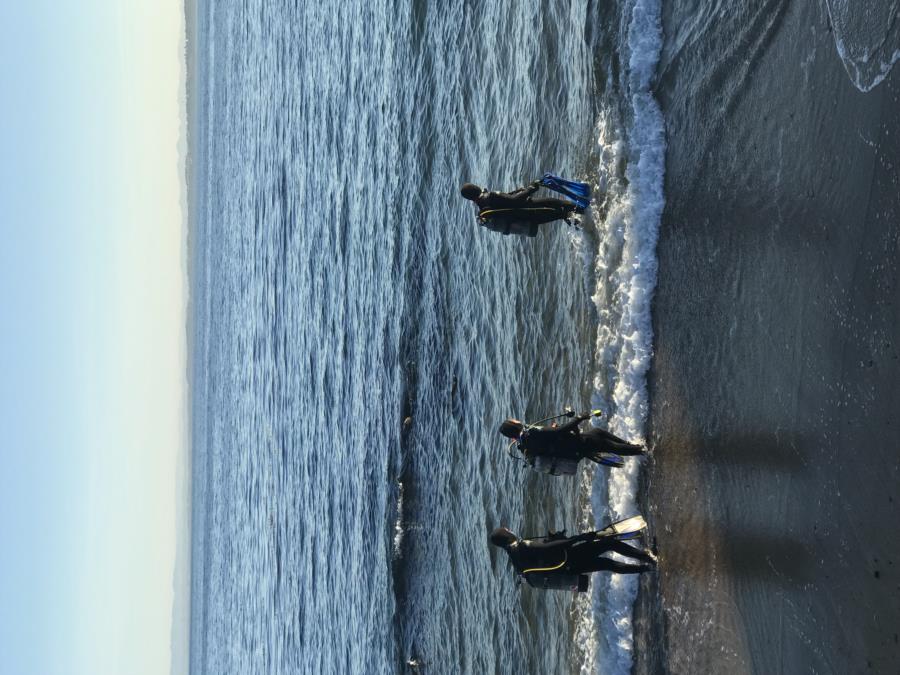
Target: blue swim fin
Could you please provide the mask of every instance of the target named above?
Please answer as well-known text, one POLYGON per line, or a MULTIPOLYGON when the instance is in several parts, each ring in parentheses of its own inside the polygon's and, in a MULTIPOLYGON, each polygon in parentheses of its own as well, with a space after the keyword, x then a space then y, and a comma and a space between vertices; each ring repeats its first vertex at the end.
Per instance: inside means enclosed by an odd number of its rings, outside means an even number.
POLYGON ((601 465, 619 468, 623 467, 625 463, 622 457, 614 453, 605 452, 601 452, 598 459, 595 460, 601 465))
POLYGON ((551 190, 567 196, 581 209, 586 209, 591 200, 591 190, 588 184, 581 182, 568 180, 550 173, 545 173, 541 180, 541 185, 551 190))

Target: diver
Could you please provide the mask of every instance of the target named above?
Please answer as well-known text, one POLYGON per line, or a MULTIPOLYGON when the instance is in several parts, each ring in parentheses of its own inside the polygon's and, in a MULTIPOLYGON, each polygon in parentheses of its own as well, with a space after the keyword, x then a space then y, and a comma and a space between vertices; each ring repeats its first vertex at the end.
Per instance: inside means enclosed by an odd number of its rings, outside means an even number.
POLYGON ((540 225, 557 220, 564 220, 567 224, 578 227, 578 214, 584 213, 585 207, 577 203, 555 198, 534 199, 530 197, 547 181, 546 177, 509 193, 492 192, 471 183, 465 183, 461 189, 462 196, 476 204, 479 209, 478 216, 479 224, 489 229, 506 235, 513 234, 531 237, 536 236, 540 225))
POLYGON ((600 532, 589 532, 571 537, 565 536, 565 531, 548 533, 546 538, 520 538, 503 526, 493 530, 489 538, 490 543, 505 550, 518 575, 533 587, 583 591, 587 589, 587 575, 600 571, 607 571, 623 574, 637 574, 652 570, 658 561, 655 553, 631 545, 621 540, 638 536, 647 525, 641 516, 636 516, 609 526, 600 532), (601 556, 611 552, 630 558, 630 562, 622 562, 601 556))
POLYGON ((593 426, 582 432, 579 424, 593 416, 600 416, 601 411, 597 410, 577 415, 569 408, 560 415, 549 417, 534 424, 526 424, 516 419, 507 419, 499 426, 499 432, 516 443, 527 464, 536 470, 553 475, 574 474, 581 459, 588 459, 602 465, 620 467, 625 464, 621 456, 633 456, 645 454, 643 447, 626 441, 605 430, 593 426), (562 417, 572 418, 566 423, 561 425, 539 426, 540 423, 562 417))

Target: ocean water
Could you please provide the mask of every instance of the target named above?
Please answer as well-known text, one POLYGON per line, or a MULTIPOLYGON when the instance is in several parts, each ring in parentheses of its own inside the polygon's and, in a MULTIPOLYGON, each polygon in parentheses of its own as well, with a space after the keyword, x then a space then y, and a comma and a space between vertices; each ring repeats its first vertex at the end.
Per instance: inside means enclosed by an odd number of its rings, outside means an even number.
POLYGON ((591 594, 546 593, 517 587, 503 554, 487 546, 487 532, 500 523, 532 536, 563 527, 573 531, 633 513, 638 460, 615 474, 587 467, 579 477, 553 479, 524 472, 508 458, 496 425, 509 415, 536 420, 567 405, 604 408, 610 430, 640 441, 647 407, 645 376, 651 357, 650 306, 656 272, 654 250, 662 199, 664 124, 650 90, 659 48, 658 1, 636 0, 614 6, 595 2, 495 3, 350 2, 332 5, 288 2, 200 2, 197 13, 191 160, 194 173, 191 229, 193 444, 194 485, 191 668, 197 673, 396 673, 415 657, 427 672, 628 672, 633 651, 630 622, 635 580, 595 575, 591 594), (465 180, 509 190, 549 171, 590 182, 599 195, 581 233, 553 225, 533 240, 506 238, 479 228, 458 187, 465 180))

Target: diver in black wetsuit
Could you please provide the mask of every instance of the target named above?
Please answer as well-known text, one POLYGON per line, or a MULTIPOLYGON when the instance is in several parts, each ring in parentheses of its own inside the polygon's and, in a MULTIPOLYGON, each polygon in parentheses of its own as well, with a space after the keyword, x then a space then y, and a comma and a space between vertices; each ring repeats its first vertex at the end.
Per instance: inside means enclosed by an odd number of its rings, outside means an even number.
POLYGON ((612 453, 624 456, 640 455, 644 453, 643 446, 630 443, 598 427, 591 427, 582 433, 579 425, 596 413, 589 412, 576 416, 570 409, 560 416, 572 417, 570 421, 560 426, 527 426, 517 419, 508 419, 501 424, 499 430, 504 436, 518 441, 518 446, 529 464, 533 465, 536 458, 540 456, 576 461, 586 458, 598 463, 602 463, 601 453, 612 453))
POLYGON ((516 234, 531 237, 535 237, 541 224, 557 220, 564 220, 570 224, 577 224, 576 214, 584 212, 577 205, 566 200, 552 198, 532 199, 531 195, 542 186, 539 180, 509 193, 491 192, 471 183, 464 184, 461 189, 462 196, 474 202, 479 208, 479 223, 490 230, 499 232, 505 235, 516 234))
POLYGON ((490 543, 504 549, 516 570, 531 585, 548 587, 542 583, 547 576, 581 575, 599 571, 608 571, 624 574, 635 574, 652 570, 656 562, 656 556, 652 553, 630 545, 613 537, 603 537, 591 532, 567 538, 565 532, 549 533, 546 538, 520 539, 507 528, 499 527, 492 531, 489 539, 490 543), (608 552, 614 552, 641 562, 637 564, 616 561, 599 556, 608 552))

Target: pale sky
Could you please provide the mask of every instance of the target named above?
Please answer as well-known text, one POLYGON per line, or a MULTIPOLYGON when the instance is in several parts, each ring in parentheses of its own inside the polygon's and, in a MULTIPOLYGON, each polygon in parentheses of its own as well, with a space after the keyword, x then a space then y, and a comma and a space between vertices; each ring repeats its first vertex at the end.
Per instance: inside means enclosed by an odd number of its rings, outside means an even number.
POLYGON ((185 200, 184 21, 181 1, 41 0, 27 3, 0 3, 0 74, 4 95, 0 133, 0 196, 3 245, 0 249, 0 412, 3 437, 0 484, 0 671, 25 675, 186 672, 189 604, 189 481, 186 310, 187 297, 185 200))

